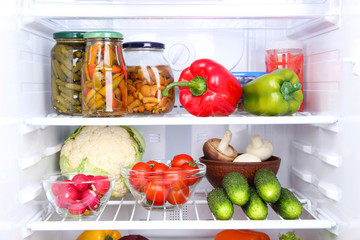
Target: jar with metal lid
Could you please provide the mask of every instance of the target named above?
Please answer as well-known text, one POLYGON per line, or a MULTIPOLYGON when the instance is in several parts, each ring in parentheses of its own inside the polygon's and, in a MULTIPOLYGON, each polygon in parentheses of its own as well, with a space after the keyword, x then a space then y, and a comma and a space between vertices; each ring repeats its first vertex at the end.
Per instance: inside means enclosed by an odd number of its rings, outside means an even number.
POLYGON ((82 95, 83 99, 82 106, 82 113, 86 116, 124 116, 127 112, 127 84, 126 65, 125 67, 122 51, 122 42, 123 36, 121 33, 109 31, 95 31, 93 32, 89 32, 84 35, 86 42, 85 60, 82 69, 82 95))
POLYGON ((52 94, 52 104, 55 111, 60 114, 73 115, 81 115, 82 111, 81 104, 81 68, 85 54, 85 41, 83 37, 85 32, 69 31, 64 32, 57 32, 53 34, 53 38, 56 40, 56 44, 51 50, 51 62, 52 94))
POLYGON ((128 84, 127 92, 128 102, 128 113, 159 114, 170 112, 173 109, 175 101, 175 92, 173 88, 169 91, 169 95, 166 97, 162 97, 162 91, 166 86, 174 81, 173 73, 170 66, 163 53, 165 48, 164 43, 144 41, 146 42, 128 42, 123 44, 124 52, 124 57, 127 68, 128 84))
MULTIPOLYGON (((304 56, 302 52, 303 46, 302 42, 298 41, 291 41, 281 41, 271 42, 267 45, 266 50, 266 56, 265 60, 267 73, 271 73, 273 71, 277 69, 287 68, 293 70, 297 75, 299 79, 299 83, 302 85, 301 89, 303 92, 303 68, 304 56)), ((298 111, 303 111, 304 107, 304 101, 303 101, 298 111)))

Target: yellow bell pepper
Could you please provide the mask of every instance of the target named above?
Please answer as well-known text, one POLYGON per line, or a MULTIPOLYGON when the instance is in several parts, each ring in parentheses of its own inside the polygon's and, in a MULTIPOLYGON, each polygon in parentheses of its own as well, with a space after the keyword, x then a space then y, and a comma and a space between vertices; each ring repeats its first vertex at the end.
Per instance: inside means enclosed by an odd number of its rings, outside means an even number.
POLYGON ((86 230, 88 231, 84 231, 76 240, 117 240, 121 238, 121 234, 117 231, 115 230, 86 230))

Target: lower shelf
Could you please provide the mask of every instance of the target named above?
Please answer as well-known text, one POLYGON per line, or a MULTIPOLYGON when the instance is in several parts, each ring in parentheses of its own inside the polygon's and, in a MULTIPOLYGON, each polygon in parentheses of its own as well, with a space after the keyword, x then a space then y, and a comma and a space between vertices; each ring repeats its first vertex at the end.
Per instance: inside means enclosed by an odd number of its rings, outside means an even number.
MULTIPOLYGON (((118 201, 110 201, 101 215, 92 218, 74 219, 61 218, 55 211, 52 211, 45 216, 40 217, 28 224, 28 228, 33 231, 86 230, 97 229, 112 230, 110 229, 129 230, 180 229, 192 229, 196 230, 205 229, 330 229, 335 227, 337 223, 330 219, 322 212, 311 213, 308 207, 308 202, 305 198, 298 197, 303 204, 304 210, 302 216, 297 220, 284 220, 269 207, 269 213, 266 220, 249 220, 240 207, 235 206, 233 218, 227 221, 221 220, 216 220, 209 210, 206 199, 207 191, 199 191, 194 194, 192 199, 179 210, 166 211, 158 210, 147 211, 130 196, 118 201)), ((45 215, 43 213, 38 215, 45 215)))

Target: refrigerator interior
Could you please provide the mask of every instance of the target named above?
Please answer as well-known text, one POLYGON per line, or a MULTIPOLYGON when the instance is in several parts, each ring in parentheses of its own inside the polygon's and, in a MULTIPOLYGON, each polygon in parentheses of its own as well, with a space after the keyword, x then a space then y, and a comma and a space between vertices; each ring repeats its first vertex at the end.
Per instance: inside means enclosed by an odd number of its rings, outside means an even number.
POLYGON ((162 239, 212 239, 216 233, 223 229, 255 229, 266 232, 275 240, 279 232, 295 229, 298 236, 304 239, 352 239, 359 234, 359 193, 354 187, 360 163, 359 145, 356 139, 359 128, 359 78, 360 34, 352 29, 356 24, 356 9, 360 8, 360 3, 329 0, 220 1, 103 1, 69 0, 58 1, 38 0, 6 2, 1 11, 0 21, 2 54, 0 61, 3 71, 0 92, 0 142, 3 152, 1 160, 0 185, 6 194, 0 198, 0 239, 64 239, 74 239, 85 229, 119 229, 121 233, 143 234, 153 240, 162 239), (177 81, 182 69, 196 59, 209 58, 216 60, 232 71, 265 71, 265 47, 268 42, 287 38, 302 41, 304 45, 304 111, 291 116, 279 117, 258 117, 240 112, 224 118, 196 118, 187 113, 178 102, 172 112, 161 116, 126 116, 122 118, 90 118, 59 116, 53 112, 51 102, 50 71, 50 50, 54 44, 51 33, 69 30, 112 30, 121 32, 124 36, 124 41, 147 40, 166 43, 165 53, 172 66, 177 81), (274 154, 282 159, 278 177, 281 184, 292 189, 301 200, 306 210, 300 220, 285 221, 271 210, 267 221, 249 221, 238 207, 232 221, 216 221, 210 213, 206 203, 206 195, 212 188, 204 177, 196 195, 182 211, 168 212, 149 212, 141 208, 129 194, 126 198, 112 201, 103 214, 98 219, 87 221, 69 221, 50 214, 51 208, 47 203, 40 184, 41 178, 45 174, 58 171, 59 152, 64 141, 71 132, 79 125, 131 125, 140 130, 146 141, 145 161, 152 159, 169 159, 176 154, 187 153, 197 159, 203 155, 202 144, 211 137, 221 138, 226 129, 230 129, 233 134, 232 145, 240 151, 245 150, 251 135, 258 134, 274 143, 274 154))

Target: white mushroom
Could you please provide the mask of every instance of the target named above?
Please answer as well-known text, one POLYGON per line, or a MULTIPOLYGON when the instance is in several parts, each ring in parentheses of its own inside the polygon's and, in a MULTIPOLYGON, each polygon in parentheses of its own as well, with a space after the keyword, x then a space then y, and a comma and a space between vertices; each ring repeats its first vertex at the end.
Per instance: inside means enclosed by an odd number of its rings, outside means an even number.
POLYGON ((244 153, 235 158, 233 162, 261 162, 261 159, 257 156, 253 154, 249 153, 244 153))
POLYGON ((248 145, 246 149, 246 153, 251 153, 255 155, 261 159, 263 161, 268 159, 272 156, 273 152, 273 146, 271 142, 267 140, 261 139, 259 135, 255 135, 251 137, 250 136, 251 142, 252 143, 248 145))

